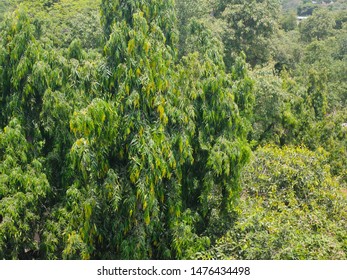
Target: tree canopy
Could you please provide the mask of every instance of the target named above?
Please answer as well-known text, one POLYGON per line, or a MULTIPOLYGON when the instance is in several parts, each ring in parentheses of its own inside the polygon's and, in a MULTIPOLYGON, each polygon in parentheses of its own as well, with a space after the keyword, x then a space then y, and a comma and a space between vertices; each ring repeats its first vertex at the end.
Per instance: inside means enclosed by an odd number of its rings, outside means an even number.
POLYGON ((16 1, 6 0, 0 4, 0 259, 345 259, 347 254, 346 237, 347 132, 346 105, 346 7, 341 0, 331 3, 305 1, 235 0, 201 0, 197 1, 131 0, 40 0, 16 1))

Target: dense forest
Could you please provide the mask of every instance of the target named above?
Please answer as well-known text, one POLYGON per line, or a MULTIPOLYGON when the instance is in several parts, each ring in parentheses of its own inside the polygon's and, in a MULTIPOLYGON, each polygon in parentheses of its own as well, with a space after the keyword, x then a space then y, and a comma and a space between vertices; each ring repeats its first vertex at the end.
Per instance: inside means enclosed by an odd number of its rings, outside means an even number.
POLYGON ((342 259, 347 258, 347 1, 265 0, 0 0, 0 259, 342 259))

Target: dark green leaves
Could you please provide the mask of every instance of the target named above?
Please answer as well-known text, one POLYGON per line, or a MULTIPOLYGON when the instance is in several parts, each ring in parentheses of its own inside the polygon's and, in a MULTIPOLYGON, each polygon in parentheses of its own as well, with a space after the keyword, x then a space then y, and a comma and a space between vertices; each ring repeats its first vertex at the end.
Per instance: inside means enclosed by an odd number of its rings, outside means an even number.
POLYGON ((42 163, 37 159, 31 160, 28 151, 28 144, 22 133, 22 129, 17 119, 13 119, 0 135, 0 214, 1 218, 0 229, 0 257, 4 258, 19 259, 32 258, 39 249, 39 239, 42 229, 42 218, 47 209, 46 200, 50 191, 50 187, 47 179, 43 171, 42 163))

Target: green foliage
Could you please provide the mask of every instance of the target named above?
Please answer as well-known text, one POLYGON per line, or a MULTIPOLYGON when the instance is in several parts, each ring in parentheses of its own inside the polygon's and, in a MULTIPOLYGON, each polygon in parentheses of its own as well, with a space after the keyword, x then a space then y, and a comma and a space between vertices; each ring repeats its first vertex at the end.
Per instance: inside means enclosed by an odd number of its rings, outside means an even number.
POLYGON ((271 52, 272 58, 275 64, 274 66, 277 73, 275 74, 280 74, 283 70, 290 71, 295 69, 300 61, 301 61, 304 54, 303 46, 301 45, 299 32, 296 30, 291 30, 293 31, 285 32, 281 31, 274 37, 272 41, 271 52))
MULTIPOLYGON (((139 1, 46 0, 12 1, 0 2, 0 259, 191 259, 196 258, 325 259, 346 258, 346 197, 339 196, 346 192, 347 143, 346 138, 346 28, 344 4, 340 1, 330 4, 327 10, 319 9, 297 27, 295 15, 289 12, 281 13, 279 1, 210 0, 186 1, 143 0, 139 1), (242 172, 251 155, 250 146, 255 150, 255 156, 249 166, 242 172), (286 146, 304 144, 310 149, 286 146), (283 147, 270 146, 260 147, 269 143, 283 147)), ((298 5, 298 1, 281 1, 286 7, 298 5)))
POLYGON ((283 0, 281 1, 282 5, 284 11, 291 10, 296 10, 301 1, 302 0, 283 0))
POLYGON ((15 0, 2 0, 0 3, 0 22, 2 22, 6 14, 14 9, 16 2, 15 0))
MULTIPOLYGON (((250 103, 251 85, 243 61, 238 62, 231 77, 225 74, 222 57, 218 50, 200 49, 202 56, 190 55, 180 65, 174 66, 173 37, 168 40, 167 32, 174 29, 169 17, 161 18, 156 14, 155 5, 145 1, 141 3, 127 3, 122 13, 112 13, 108 10, 103 13, 104 30, 109 38, 104 49, 107 62, 106 68, 110 71, 104 82, 106 90, 113 94, 104 101, 96 98, 89 106, 73 116, 70 126, 76 137, 69 156, 73 168, 76 172, 73 182, 66 194, 67 204, 63 202, 56 210, 54 219, 50 225, 50 232, 44 232, 47 239, 47 255, 52 256, 59 254, 60 247, 54 246, 55 239, 63 244, 61 258, 120 258, 124 259, 171 258, 188 258, 209 245, 209 238, 203 234, 213 229, 213 218, 222 217, 226 220, 233 209, 232 201, 238 196, 240 167, 244 165, 249 155, 249 149, 245 139, 247 132, 247 119, 251 110, 250 103), (71 210, 75 215, 60 220, 60 214, 71 210), (110 218, 109 223, 104 222, 105 215, 110 218), (113 23, 112 30, 106 25, 113 23), (193 87, 197 92, 189 92, 193 87), (240 116, 236 104, 240 110, 240 116)), ((169 2, 161 2, 160 12, 166 15, 173 8, 169 2)), ((204 36, 206 42, 210 40, 208 31, 204 36)), ((203 29, 198 29, 196 36, 200 36, 203 29)), ((118 11, 116 2, 112 8, 118 11)))
POLYGON ((261 71, 255 72, 254 81, 255 79, 255 100, 252 139, 260 143, 274 143, 279 145, 283 145, 287 143, 291 143, 295 139, 297 130, 301 129, 300 116, 304 113, 304 109, 302 105, 303 99, 297 86, 289 78, 284 75, 282 77, 274 76, 271 69, 264 69, 261 71))
POLYGON ((331 35, 336 23, 332 14, 327 11, 322 9, 323 10, 318 10, 314 12, 312 16, 302 22, 300 26, 300 32, 303 40, 310 42, 314 40, 320 40, 324 39, 330 35, 331 35))
POLYGON ((42 60, 43 50, 34 36, 34 27, 30 22, 25 12, 22 9, 15 14, 16 18, 12 20, 8 19, 2 33, 3 38, 0 57, 1 71, 1 76, 0 80, 1 86, 2 106, 0 124, 5 125, 13 116, 18 118, 22 121, 30 140, 39 134, 37 124, 33 120, 37 121, 37 115, 40 110, 41 104, 40 100, 47 86, 48 80, 47 78, 49 66, 42 60))
POLYGON ((345 35, 344 33, 336 34, 336 38, 330 38, 323 41, 315 41, 307 45, 303 53, 302 60, 298 65, 296 74, 298 82, 308 86, 308 91, 317 93, 323 97, 323 102, 318 107, 323 105, 324 110, 328 112, 333 112, 334 110, 343 108, 346 101, 346 77, 344 74, 346 67, 345 57, 343 54, 343 43, 345 35))
POLYGON ((278 27, 279 1, 263 1, 253 0, 251 1, 220 1, 222 9, 221 14, 227 25, 224 36, 225 37, 226 53, 226 63, 229 67, 235 60, 235 58, 242 50, 246 55, 247 61, 253 66, 267 62, 270 56, 269 48, 271 39, 278 27))
POLYGON ((249 148, 244 141, 249 129, 248 125, 253 103, 252 82, 247 75, 244 59, 239 59, 231 75, 225 75, 224 66, 217 39, 213 37, 197 22, 193 22, 192 30, 193 36, 200 39, 202 43, 195 44, 195 50, 200 52, 200 58, 196 53, 183 59, 185 71, 182 71, 180 84, 185 85, 181 90, 193 99, 196 132, 192 135, 192 145, 194 161, 192 166, 188 165, 183 177, 184 183, 183 187, 187 205, 191 205, 196 208, 203 220, 212 222, 210 226, 205 221, 200 230, 214 231, 216 223, 212 220, 218 218, 221 223, 229 223, 234 206, 233 202, 239 192, 239 170, 235 167, 244 165, 249 156, 249 148), (192 81, 199 80, 200 82, 193 86, 184 82, 187 78, 192 81))
POLYGON ((270 58, 270 53, 269 49, 271 37, 278 31, 279 12, 280 8, 279 1, 225 1, 221 0, 217 1, 201 0, 199 1, 177 1, 176 9, 178 10, 179 27, 180 35, 179 54, 187 54, 187 47, 189 50, 190 44, 186 45, 187 40, 193 42, 191 35, 191 21, 199 22, 212 31, 215 37, 222 40, 224 49, 224 60, 228 70, 230 71, 234 62, 242 52, 246 54, 247 62, 253 66, 268 62, 270 58))
POLYGON ((65 199, 62 204, 55 208, 51 220, 44 233, 45 253, 48 257, 72 259, 80 258, 88 259, 92 256, 100 258, 109 258, 106 252, 100 250, 99 255, 93 252, 97 245, 102 246, 108 229, 116 224, 115 212, 118 208, 122 191, 117 174, 110 167, 109 159, 114 151, 106 144, 115 142, 118 118, 113 106, 100 99, 94 99, 87 108, 75 113, 69 126, 77 139, 72 146, 69 157, 75 174, 75 183, 67 189, 65 199), (72 212, 70 216, 62 216, 61 213, 72 212), (62 230, 65 234, 60 236, 62 230), (56 246, 56 243, 64 245, 56 246), (101 217, 107 213, 106 217, 101 217), (105 223, 109 219, 109 224, 105 223), (103 183, 99 182, 104 179, 103 183), (57 241, 62 238, 59 243, 57 241))
POLYGON ((0 134, 0 258, 21 259, 31 258, 39 249, 39 237, 41 233, 46 210, 46 200, 50 192, 50 187, 47 178, 43 172, 42 159, 31 159, 29 155, 29 146, 23 134, 23 131, 17 119, 12 119, 0 134))
POLYGON ((315 117, 318 119, 322 119, 323 117, 326 113, 327 102, 326 98, 325 77, 322 75, 317 75, 317 73, 313 71, 309 73, 309 81, 307 93, 307 101, 312 104, 315 113, 315 117))
POLYGON ((235 228, 218 241, 213 250, 205 256, 213 256, 218 258, 247 259, 345 259, 347 254, 346 239, 346 198, 342 196, 336 180, 332 178, 325 154, 322 149, 314 153, 304 148, 285 147, 281 149, 271 146, 258 149, 252 162, 243 173, 243 180, 245 188, 240 203, 240 211, 242 215, 236 224, 235 228))
POLYGON ((286 14, 281 18, 280 22, 282 29, 286 31, 287 32, 296 29, 297 25, 297 18, 295 13, 293 12, 291 12, 286 14))
POLYGON ((143 13, 143 17, 148 23, 158 27, 165 37, 166 44, 172 47, 177 38, 176 32, 173 28, 176 20, 175 14, 173 10, 174 5, 174 1, 171 0, 167 1, 160 0, 150 1, 133 1, 135 0, 128 1, 122 0, 118 1, 106 0, 101 3, 102 16, 101 20, 103 27, 106 40, 108 39, 112 32, 113 23, 119 23, 124 20, 131 26, 133 21, 133 14, 140 12, 143 13))
POLYGON ((77 0, 73 1, 67 0, 32 0, 28 1, 16 1, 19 3, 19 7, 28 11, 32 18, 36 18, 33 22, 37 29, 37 35, 43 40, 51 40, 56 48, 68 47, 72 41, 78 39, 81 43, 83 47, 88 49, 101 47, 101 41, 102 41, 99 11, 98 9, 101 1, 89 0, 77 0))
POLYGON ((225 21, 224 23, 223 20, 219 19, 214 16, 214 11, 215 5, 214 1, 206 0, 175 0, 176 7, 176 11, 178 23, 179 37, 179 42, 178 47, 179 57, 181 57, 188 54, 194 46, 195 42, 193 38, 195 33, 192 29, 197 27, 197 22, 199 22, 201 27, 205 32, 209 30, 213 33, 214 37, 218 38, 219 41, 218 44, 221 44, 221 39, 225 25, 225 21))
POLYGON ((339 177, 346 182, 347 176, 346 172, 347 162, 346 160, 347 156, 346 126, 347 121, 346 114, 346 110, 342 110, 330 114, 325 118, 323 120, 316 123, 312 126, 312 128, 303 138, 304 143, 311 149, 316 149, 322 146, 328 153, 329 164, 331 165, 331 170, 333 174, 339 177))
POLYGON ((213 35, 211 31, 206 24, 200 21, 193 19, 188 26, 188 34, 187 38, 185 42, 185 51, 188 53, 192 53, 196 52, 200 55, 200 59, 204 60, 205 59, 209 59, 214 63, 218 65, 216 66, 224 67, 223 56, 224 46, 220 39, 214 35, 213 35))
POLYGON ((313 14, 315 10, 317 10, 319 7, 319 5, 311 2, 310 0, 309 2, 305 1, 308 3, 303 3, 298 6, 297 8, 297 12, 299 16, 309 16, 313 14))

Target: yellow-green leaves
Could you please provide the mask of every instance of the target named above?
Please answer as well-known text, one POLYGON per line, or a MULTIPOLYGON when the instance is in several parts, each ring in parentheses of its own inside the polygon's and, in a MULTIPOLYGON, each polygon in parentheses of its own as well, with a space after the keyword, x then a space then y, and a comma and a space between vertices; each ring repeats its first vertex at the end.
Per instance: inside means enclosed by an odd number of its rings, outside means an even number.
POLYGON ((326 164, 326 153, 322 150, 314 152, 302 147, 287 147, 279 148, 275 146, 266 146, 257 149, 251 162, 243 172, 244 189, 239 206, 242 214, 239 218, 234 228, 218 241, 212 254, 219 253, 221 258, 280 259, 346 259, 346 252, 344 248, 346 240, 346 199, 340 195, 337 180, 331 176, 329 168, 326 164))
POLYGON ((128 43, 128 53, 131 54, 132 54, 135 48, 135 39, 131 39, 128 43))
POLYGON ((70 128, 76 136, 80 135, 85 137, 94 138, 99 138, 102 136, 105 140, 112 141, 117 134, 118 122, 118 118, 117 113, 113 105, 102 100, 97 98, 93 100, 87 108, 83 109, 79 112, 75 112, 73 117, 70 123, 70 128))
POLYGON ((107 159, 108 153, 111 153, 115 147, 118 133, 118 127, 119 121, 117 113, 113 105, 100 99, 94 99, 88 107, 79 112, 75 112, 70 123, 70 129, 78 139, 74 144, 71 151, 72 160, 81 171, 85 180, 88 178, 88 174, 97 178, 103 177, 108 172, 109 166, 107 159))

